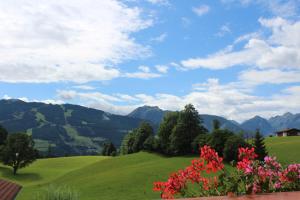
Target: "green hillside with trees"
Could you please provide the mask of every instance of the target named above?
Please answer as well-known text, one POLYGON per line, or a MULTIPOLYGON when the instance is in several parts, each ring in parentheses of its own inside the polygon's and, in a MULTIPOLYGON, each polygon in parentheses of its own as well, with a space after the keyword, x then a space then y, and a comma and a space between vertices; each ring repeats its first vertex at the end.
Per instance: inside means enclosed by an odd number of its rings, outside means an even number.
MULTIPOLYGON (((20 170, 18 176, 13 176, 11 169, 5 166, 0 166, 0 177, 6 179, 18 182, 24 186, 17 200, 31 200, 35 194, 43 192, 47 189, 49 184, 56 186, 62 185, 66 185, 78 192, 80 199, 85 200, 114 199, 152 199, 159 198, 159 194, 152 191, 152 185, 154 181, 165 180, 173 172, 188 165, 192 159, 199 156, 164 157, 159 155, 143 152, 117 157, 89 156, 56 158, 44 159, 40 159, 28 167, 20 170)), ((300 153, 299 149, 300 143, 300 137, 292 137, 280 138, 274 137, 265 139, 267 149, 270 155, 276 155, 282 163, 300 162, 300 153)))

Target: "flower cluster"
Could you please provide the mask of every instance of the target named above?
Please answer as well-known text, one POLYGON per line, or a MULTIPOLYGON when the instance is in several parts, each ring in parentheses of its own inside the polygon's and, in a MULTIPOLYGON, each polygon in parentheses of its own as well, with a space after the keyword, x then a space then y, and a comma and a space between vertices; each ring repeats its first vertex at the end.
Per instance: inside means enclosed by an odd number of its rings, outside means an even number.
POLYGON ((170 175, 169 179, 165 182, 155 182, 153 190, 161 193, 161 198, 166 199, 172 199, 177 195, 186 196, 187 194, 189 183, 200 185, 198 186, 200 196, 225 195, 228 193, 242 194, 249 193, 255 194, 256 193, 282 191, 287 191, 300 190, 300 164, 292 164, 284 168, 276 161, 276 157, 272 157, 266 156, 263 161, 254 160, 257 158, 254 148, 239 148, 238 155, 239 160, 236 166, 236 171, 228 176, 224 169, 223 158, 219 157, 217 152, 209 146, 205 146, 200 149, 200 158, 192 160, 191 165, 184 169, 170 175), (218 176, 206 177, 203 173, 207 174, 219 172, 222 171, 218 176))
POLYGON ((218 154, 215 150, 208 146, 205 146, 200 149, 201 154, 199 159, 192 160, 191 165, 187 167, 183 170, 179 170, 179 171, 170 175, 169 179, 165 182, 155 182, 153 190, 161 192, 161 198, 166 199, 172 199, 177 194, 184 194, 188 182, 195 183, 199 184, 202 189, 207 191, 212 188, 216 189, 218 185, 218 181, 217 177, 207 178, 202 176, 202 172, 210 173, 212 172, 216 172, 223 169, 224 166, 222 162, 223 160, 218 154))
POLYGON ((240 160, 237 165, 237 169, 243 172, 240 176, 240 178, 245 181, 247 193, 271 192, 278 191, 284 191, 293 189, 300 187, 299 183, 300 179, 300 164, 291 164, 285 169, 277 162, 276 157, 272 157, 266 156, 263 162, 255 161, 256 156, 253 149, 243 148, 239 148, 239 158, 240 160))
POLYGON ((253 169, 252 164, 254 160, 257 156, 255 153, 255 149, 253 147, 251 148, 239 148, 238 153, 238 157, 240 161, 237 164, 237 169, 242 171, 247 174, 251 174, 253 171, 253 169))

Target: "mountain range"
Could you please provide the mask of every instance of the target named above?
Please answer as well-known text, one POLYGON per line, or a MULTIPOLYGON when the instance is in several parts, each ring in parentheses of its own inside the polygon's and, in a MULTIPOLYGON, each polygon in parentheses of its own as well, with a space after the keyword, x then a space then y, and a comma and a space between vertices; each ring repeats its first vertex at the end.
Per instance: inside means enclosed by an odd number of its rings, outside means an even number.
MULTIPOLYGON (((109 140, 113 142, 116 146, 120 145, 122 139, 127 132, 139 126, 141 122, 146 121, 150 123, 156 131, 166 113, 171 112, 158 108, 160 107, 145 106, 137 108, 127 115, 118 115, 99 110, 71 104, 56 105, 37 102, 26 102, 19 100, 11 99, 9 100, 0 100, 0 125, 6 128, 10 133, 19 132, 25 132, 33 137, 37 149, 45 154, 51 152, 52 155, 60 156, 65 155, 76 155, 99 154, 102 148, 103 143, 109 140)), ((258 128, 266 136, 277 130, 288 128, 300 128, 300 114, 287 113, 281 116, 277 116, 267 119, 257 116, 240 124, 236 121, 230 120, 220 116, 204 114, 200 115, 204 125, 208 130, 212 130, 212 123, 214 119, 220 120, 221 128, 226 128, 236 132, 244 131, 249 132, 253 132, 258 128)))
MULTIPOLYGON (((242 131, 252 133, 259 129, 262 134, 266 136, 270 135, 279 130, 290 128, 300 128, 300 114, 293 114, 288 112, 283 115, 279 116, 271 117, 270 119, 266 119, 259 116, 256 116, 241 123, 239 123, 233 120, 229 120, 225 118, 220 116, 204 114, 200 114, 200 117, 203 121, 204 126, 210 131, 213 129, 212 124, 213 120, 217 119, 220 123, 222 128, 226 128, 235 132, 239 132, 242 131)), ((163 118, 163 116, 169 111, 165 111, 155 106, 155 107, 148 106, 144 106, 136 109, 128 115, 128 116, 146 120, 151 121, 154 123, 160 122, 163 118)))
POLYGON ((59 156, 64 155, 74 155, 97 154, 101 151, 102 145, 105 141, 110 140, 116 145, 119 146, 122 139, 126 133, 139 125, 144 120, 125 116, 111 114, 103 111, 70 104, 56 105, 32 102, 28 103, 20 100, 0 100, 0 124, 7 129, 10 133, 19 132, 25 132, 34 138, 36 146, 40 151, 45 152, 51 151, 51 154, 59 156))

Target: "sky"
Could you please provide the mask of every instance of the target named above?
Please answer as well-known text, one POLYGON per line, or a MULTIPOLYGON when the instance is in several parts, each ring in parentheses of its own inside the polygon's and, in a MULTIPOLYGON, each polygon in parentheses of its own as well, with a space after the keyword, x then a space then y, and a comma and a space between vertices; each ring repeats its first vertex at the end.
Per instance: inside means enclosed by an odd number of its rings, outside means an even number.
POLYGON ((200 113, 218 115, 240 122, 257 115, 267 118, 287 112, 300 113, 300 0, 171 0, 62 0, 58 1, 40 0, 12 0, 0 2, 0 96, 4 99, 17 99, 57 104, 68 103, 77 104, 98 109, 117 114, 127 114, 137 107, 145 105, 156 106, 168 110, 181 110, 187 103, 192 103, 200 113))

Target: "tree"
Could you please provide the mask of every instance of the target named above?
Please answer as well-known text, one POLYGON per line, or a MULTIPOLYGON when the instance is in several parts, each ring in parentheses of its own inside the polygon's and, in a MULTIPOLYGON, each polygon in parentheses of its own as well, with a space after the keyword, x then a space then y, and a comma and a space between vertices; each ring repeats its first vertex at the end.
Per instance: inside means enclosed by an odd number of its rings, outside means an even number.
POLYGON ((155 149, 155 137, 152 135, 151 135, 144 141, 143 146, 143 150, 150 151, 156 150, 155 149))
POLYGON ((172 133, 170 136, 170 144, 171 150, 174 155, 182 155, 193 152, 192 151, 192 143, 196 137, 200 134, 204 134, 208 132, 207 131, 202 125, 202 121, 197 111, 192 104, 187 104, 189 105, 186 105, 184 110, 180 112, 178 120, 176 126, 173 128, 172 133))
POLYGON ((225 143, 223 152, 224 160, 229 162, 233 160, 237 161, 238 159, 238 148, 243 147, 250 147, 251 145, 245 142, 245 140, 241 137, 237 135, 231 135, 233 136, 229 136, 225 143))
POLYGON ((133 149, 133 145, 134 145, 137 132, 137 129, 135 129, 129 132, 129 133, 125 135, 122 141, 121 147, 120 148, 120 152, 122 155, 129 154, 136 152, 134 148, 133 149))
POLYGON ((116 151, 117 151, 115 147, 112 142, 107 142, 105 143, 104 143, 102 151, 102 155, 105 156, 112 156, 116 155, 116 151))
POLYGON ((141 150, 143 150, 143 145, 145 141, 149 136, 153 135, 153 130, 152 126, 148 123, 147 122, 142 122, 137 130, 137 133, 136 133, 134 142, 133 147, 134 151, 137 152, 141 150))
POLYGON ((163 153, 168 154, 170 153, 170 136, 175 126, 176 126, 179 115, 179 112, 168 112, 164 117, 159 127, 158 134, 159 141, 160 147, 163 153))
POLYGON ((209 145, 209 143, 211 135, 209 134, 199 134, 194 140, 192 143, 192 145, 194 153, 199 153, 199 149, 205 145, 209 145))
POLYGON ((220 129, 220 125, 221 127, 220 122, 220 121, 216 119, 214 119, 213 122, 213 130, 217 130, 220 129))
POLYGON ((16 175, 19 168, 22 168, 27 166, 33 162, 35 161, 38 156, 38 153, 36 149, 34 149, 34 142, 31 136, 26 135, 28 134, 19 133, 15 133, 17 134, 12 134, 8 136, 7 141, 5 145, 1 154, 1 160, 5 166, 6 165, 11 166, 13 169, 13 174, 16 175))
POLYGON ((223 157, 223 152, 225 144, 227 140, 230 136, 234 135, 234 133, 226 129, 216 129, 212 131, 209 143, 211 147, 215 149, 221 157, 222 155, 223 157))
POLYGON ((260 133, 259 129, 257 129, 255 134, 254 143, 255 152, 258 156, 257 159, 263 161, 265 156, 269 155, 268 154, 264 143, 264 139, 262 135, 260 133))
POLYGON ((7 130, 0 125, 0 146, 3 145, 4 145, 5 141, 7 138, 8 134, 7 130))

